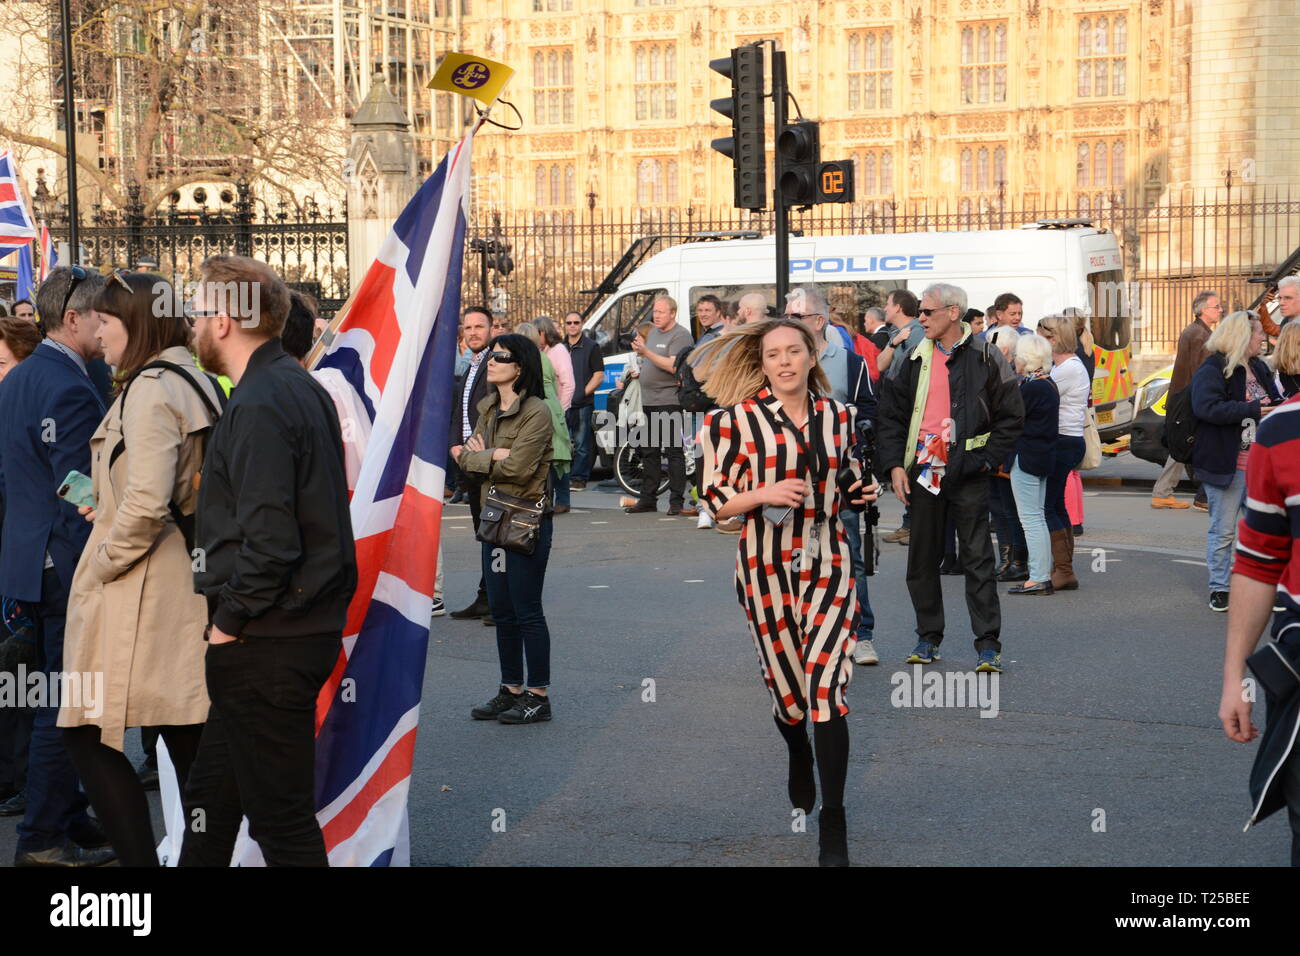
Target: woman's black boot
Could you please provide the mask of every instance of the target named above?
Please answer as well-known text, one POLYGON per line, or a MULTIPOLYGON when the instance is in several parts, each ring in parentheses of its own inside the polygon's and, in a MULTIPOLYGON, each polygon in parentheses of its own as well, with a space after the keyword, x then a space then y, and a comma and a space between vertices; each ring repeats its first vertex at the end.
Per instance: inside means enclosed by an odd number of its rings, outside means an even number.
POLYGON ((819 819, 819 867, 846 867, 850 865, 848 856, 845 811, 843 807, 822 807, 819 819))
POLYGON ((788 783, 788 794, 792 807, 803 810, 805 814, 813 812, 816 805, 816 786, 814 770, 814 755, 812 745, 807 736, 804 721, 792 726, 776 719, 777 726, 787 744, 789 756, 788 783))

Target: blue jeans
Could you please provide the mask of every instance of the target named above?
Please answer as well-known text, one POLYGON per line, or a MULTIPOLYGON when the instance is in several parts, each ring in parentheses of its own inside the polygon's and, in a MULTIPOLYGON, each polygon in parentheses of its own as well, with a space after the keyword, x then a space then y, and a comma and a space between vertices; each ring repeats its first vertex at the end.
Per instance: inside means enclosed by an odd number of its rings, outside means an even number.
POLYGON ((1085 450, 1085 442, 1081 436, 1058 435, 1052 469, 1047 478, 1045 502, 1045 515, 1049 531, 1053 532, 1073 527, 1065 503, 1065 487, 1070 473, 1082 460, 1085 450))
POLYGON ((570 479, 585 482, 589 480, 592 466, 594 443, 593 416, 594 407, 590 404, 582 407, 572 407, 565 412, 566 420, 573 446, 573 458, 570 479))
POLYGON ((536 547, 532 555, 519 554, 484 543, 482 547, 482 564, 491 612, 496 628, 502 684, 510 686, 525 685, 524 662, 526 657, 528 670, 526 687, 543 689, 549 685, 550 636, 542 605, 543 583, 552 542, 553 520, 549 515, 543 518, 536 547))
POLYGON ((1031 475, 1021 469, 1017 460, 1012 467, 1010 483, 1028 555, 1028 567, 1029 579, 1037 584, 1050 580, 1052 566, 1050 537, 1044 511, 1048 478, 1031 475))
POLYGON ((555 466, 551 466, 552 476, 556 505, 571 506, 570 482, 572 475, 571 471, 566 471, 563 477, 558 475, 555 466))
POLYGON ((1209 526, 1207 534, 1206 560, 1209 573, 1209 592, 1228 591, 1229 587, 1234 541, 1246 494, 1246 472, 1238 468, 1228 486, 1220 487, 1204 482, 1209 506, 1209 526))
POLYGON ((839 519, 850 549, 852 570, 859 604, 860 614, 857 636, 858 640, 873 640, 874 616, 869 600, 868 584, 863 553, 864 542, 861 533, 862 515, 847 509, 839 513, 839 519))

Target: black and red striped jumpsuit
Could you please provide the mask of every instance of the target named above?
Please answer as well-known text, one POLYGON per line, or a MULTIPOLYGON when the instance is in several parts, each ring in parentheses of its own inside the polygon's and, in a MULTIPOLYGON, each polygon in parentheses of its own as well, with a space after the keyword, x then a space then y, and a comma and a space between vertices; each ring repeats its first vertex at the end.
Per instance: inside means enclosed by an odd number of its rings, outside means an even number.
MULTIPOLYGON (((769 522, 759 507, 746 514, 738 549, 736 583, 739 600, 746 612, 765 682, 771 693, 776 717, 793 726, 809 714, 816 723, 849 713, 844 694, 850 680, 859 613, 849 548, 839 522, 838 471, 847 468, 860 478, 860 468, 852 457, 853 411, 833 399, 809 396, 809 420, 803 429, 804 443, 819 465, 814 494, 780 526, 769 522)), ((704 506, 712 516, 737 494, 789 478, 809 478, 809 467, 802 459, 792 424, 771 389, 765 388, 752 399, 731 408, 710 412, 703 429, 705 479, 704 506)))

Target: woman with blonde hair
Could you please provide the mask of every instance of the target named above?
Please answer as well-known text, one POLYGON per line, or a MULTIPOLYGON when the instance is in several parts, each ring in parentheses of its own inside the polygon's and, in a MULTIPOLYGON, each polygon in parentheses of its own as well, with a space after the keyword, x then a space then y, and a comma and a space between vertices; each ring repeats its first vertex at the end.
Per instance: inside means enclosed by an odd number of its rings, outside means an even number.
MULTIPOLYGON (((1011 475, 1014 449, 1007 460, 999 464, 997 471, 990 477, 989 488, 990 510, 998 539, 1000 561, 995 570, 995 580, 1009 582, 1024 581, 1029 576, 1027 544, 1012 486, 1011 475)), ((988 340, 1001 351, 1011 367, 1015 367, 1017 345, 1021 340, 1032 337, 1021 335, 1011 326, 999 326, 989 331, 988 340)), ((949 549, 949 542, 955 534, 955 527, 945 536, 945 550, 949 549)), ((953 543, 951 550, 956 551, 953 543)))
POLYGON ((1300 392, 1300 322, 1289 322, 1281 328, 1274 355, 1274 368, 1277 378, 1277 382, 1284 397, 1289 399, 1300 392))
POLYGON ((1192 378, 1191 408, 1197 421, 1192 464, 1207 493, 1210 517, 1206 549, 1211 611, 1227 612, 1233 543, 1246 492, 1246 461, 1262 411, 1282 401, 1271 371, 1259 355, 1266 337, 1260 321, 1250 312, 1237 311, 1222 320, 1206 342, 1206 350, 1211 353, 1192 378))
POLYGON ((1050 343, 1053 361, 1050 375, 1059 392, 1058 433, 1053 462, 1047 481, 1045 508, 1053 559, 1051 583, 1055 590, 1073 590, 1079 588, 1078 580, 1073 571, 1074 535, 1065 500, 1066 485, 1070 473, 1082 460, 1085 449, 1084 434, 1091 391, 1090 379, 1086 368, 1076 353, 1077 341, 1073 320, 1055 314, 1039 320, 1037 332, 1050 343))
POLYGON ((809 813, 816 805, 815 762, 821 778, 820 865, 848 866, 846 823, 843 802, 849 747, 845 690, 850 680, 860 612, 851 571, 852 558, 838 519, 842 508, 862 509, 879 491, 865 486, 855 454, 854 411, 829 397, 831 386, 817 360, 816 341, 803 322, 781 318, 750 324, 696 348, 690 358, 694 373, 721 407, 707 415, 704 430, 706 476, 702 507, 717 521, 742 515, 746 522, 737 547, 736 586, 772 699, 776 724, 789 750, 788 795, 793 805, 809 813), (804 723, 811 713, 814 744, 809 743, 804 723))
POLYGON ((1052 595, 1050 539, 1044 511, 1048 478, 1053 468, 1058 431, 1060 396, 1050 374, 1053 364, 1052 349, 1042 336, 1019 336, 1014 355, 1015 368, 1024 377, 1020 387, 1025 410, 1023 429, 1013 449, 1010 483, 1020 524, 1024 530, 1028 557, 1027 580, 1008 589, 1008 594, 1031 595, 1052 595))

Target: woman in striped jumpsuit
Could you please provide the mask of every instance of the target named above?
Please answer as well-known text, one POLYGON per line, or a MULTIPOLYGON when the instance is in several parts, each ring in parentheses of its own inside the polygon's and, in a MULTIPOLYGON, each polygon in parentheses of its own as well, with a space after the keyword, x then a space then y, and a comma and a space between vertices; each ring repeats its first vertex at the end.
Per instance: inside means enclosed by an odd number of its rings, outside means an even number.
POLYGON ((815 358, 817 348, 810 332, 798 320, 778 319, 748 325, 698 349, 692 360, 693 371, 723 408, 711 414, 704 427, 705 507, 717 521, 741 514, 746 518, 737 557, 737 595, 746 612, 765 682, 772 696, 777 726, 789 747, 789 795, 793 805, 809 813, 815 805, 814 750, 821 777, 823 805, 819 830, 822 865, 848 865, 843 797, 848 755, 845 691, 850 680, 858 611, 849 549, 838 522, 842 493, 858 508, 874 498, 876 489, 862 490, 861 472, 852 455, 854 433, 851 409, 825 395, 831 390, 815 358), (814 745, 809 744, 804 721, 812 716, 814 745))

